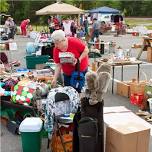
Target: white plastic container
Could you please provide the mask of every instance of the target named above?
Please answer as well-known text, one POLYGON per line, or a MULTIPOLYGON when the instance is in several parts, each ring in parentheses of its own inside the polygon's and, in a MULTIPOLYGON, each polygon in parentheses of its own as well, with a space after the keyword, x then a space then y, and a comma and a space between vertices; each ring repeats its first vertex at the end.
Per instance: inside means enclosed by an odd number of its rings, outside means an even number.
POLYGON ((152 114, 152 98, 150 98, 147 100, 149 103, 150 114, 151 112, 152 114))
POLYGON ((33 117, 29 117, 31 118, 25 118, 22 122, 19 127, 19 131, 21 132, 22 146, 23 152, 40 152, 41 146, 41 134, 42 124, 42 120, 39 118, 33 117))

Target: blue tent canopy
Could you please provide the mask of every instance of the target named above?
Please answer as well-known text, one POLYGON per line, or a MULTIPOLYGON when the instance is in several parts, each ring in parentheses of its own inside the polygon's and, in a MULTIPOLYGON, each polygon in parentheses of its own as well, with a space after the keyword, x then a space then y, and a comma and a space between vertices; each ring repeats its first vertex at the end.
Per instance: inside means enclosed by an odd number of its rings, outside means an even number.
POLYGON ((119 10, 108 7, 107 7, 103 6, 105 7, 101 7, 87 11, 90 13, 97 13, 110 14, 118 14, 121 12, 119 10))

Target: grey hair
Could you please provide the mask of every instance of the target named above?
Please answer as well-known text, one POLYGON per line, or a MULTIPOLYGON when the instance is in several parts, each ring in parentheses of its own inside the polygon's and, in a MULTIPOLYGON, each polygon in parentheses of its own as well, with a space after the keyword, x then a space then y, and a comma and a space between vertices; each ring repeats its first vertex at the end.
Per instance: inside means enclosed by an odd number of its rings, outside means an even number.
POLYGON ((55 30, 51 35, 52 40, 55 41, 61 41, 65 39, 65 32, 61 30, 55 30))

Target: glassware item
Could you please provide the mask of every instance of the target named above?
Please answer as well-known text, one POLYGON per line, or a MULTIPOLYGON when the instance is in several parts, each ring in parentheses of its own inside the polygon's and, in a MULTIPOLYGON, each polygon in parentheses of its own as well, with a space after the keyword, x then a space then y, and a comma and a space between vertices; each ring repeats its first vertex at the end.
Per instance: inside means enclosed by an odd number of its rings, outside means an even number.
POLYGON ((94 62, 92 62, 92 71, 96 71, 97 70, 96 63, 94 62))
POLYGON ((109 44, 109 53, 115 53, 115 49, 116 43, 112 41, 110 41, 109 44))

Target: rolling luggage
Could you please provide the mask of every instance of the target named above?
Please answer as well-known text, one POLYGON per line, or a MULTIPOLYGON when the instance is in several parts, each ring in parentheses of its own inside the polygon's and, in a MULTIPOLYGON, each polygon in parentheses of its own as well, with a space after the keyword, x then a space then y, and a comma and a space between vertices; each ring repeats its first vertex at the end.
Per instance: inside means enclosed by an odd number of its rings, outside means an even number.
POLYGON ((104 135, 103 118, 103 101, 98 103, 94 105, 90 105, 89 103, 89 99, 85 97, 81 99, 81 118, 78 125, 79 143, 79 151, 82 152, 104 152, 104 135))
POLYGON ((79 139, 80 148, 79 151, 82 152, 96 152, 98 147, 98 123, 97 119, 90 117, 82 117, 79 122, 79 127, 78 131, 79 139))

